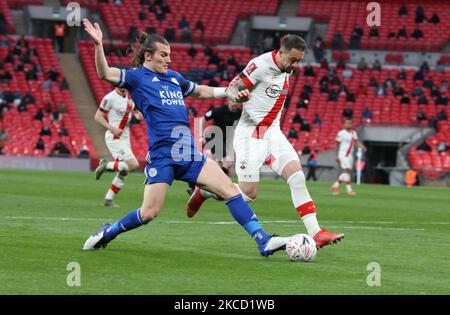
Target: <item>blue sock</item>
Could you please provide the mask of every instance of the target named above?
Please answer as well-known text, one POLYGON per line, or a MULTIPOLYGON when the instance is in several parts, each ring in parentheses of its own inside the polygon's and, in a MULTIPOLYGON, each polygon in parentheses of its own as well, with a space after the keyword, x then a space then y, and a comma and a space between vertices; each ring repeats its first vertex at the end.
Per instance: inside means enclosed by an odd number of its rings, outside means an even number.
POLYGON ((245 228, 245 229, 259 245, 264 244, 270 237, 268 233, 261 227, 256 216, 252 210, 246 202, 242 198, 241 193, 225 201, 225 203, 233 217, 239 224, 245 228))
POLYGON ((130 212, 124 217, 113 224, 110 229, 105 232, 104 236, 107 241, 109 241, 113 239, 118 235, 122 233, 136 228, 144 224, 140 216, 140 209, 137 209, 130 212))

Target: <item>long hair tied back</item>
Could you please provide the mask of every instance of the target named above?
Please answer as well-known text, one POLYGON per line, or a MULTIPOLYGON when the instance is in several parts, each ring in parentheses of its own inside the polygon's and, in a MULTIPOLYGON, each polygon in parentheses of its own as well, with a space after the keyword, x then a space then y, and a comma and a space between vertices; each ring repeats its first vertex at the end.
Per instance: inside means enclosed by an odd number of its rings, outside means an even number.
POLYGON ((145 52, 152 54, 156 51, 156 43, 160 43, 169 46, 169 42, 162 36, 155 34, 149 34, 145 32, 141 31, 138 35, 134 44, 132 48, 132 63, 131 61, 133 67, 141 67, 145 60, 145 52))

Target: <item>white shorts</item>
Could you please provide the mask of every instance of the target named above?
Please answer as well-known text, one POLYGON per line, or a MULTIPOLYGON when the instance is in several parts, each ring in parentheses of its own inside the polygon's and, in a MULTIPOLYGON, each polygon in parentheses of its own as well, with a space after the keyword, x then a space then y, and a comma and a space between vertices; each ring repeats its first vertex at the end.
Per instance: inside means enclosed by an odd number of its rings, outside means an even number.
POLYGON ((353 166, 353 158, 352 156, 349 156, 345 157, 339 157, 340 163, 341 168, 344 169, 349 169, 351 170, 353 166))
POLYGON ((121 161, 126 161, 130 160, 135 159, 134 155, 131 148, 130 138, 122 135, 119 139, 113 139, 114 136, 110 133, 105 133, 105 142, 110 152, 114 159, 117 159, 121 161))
POLYGON ((252 137, 255 127, 243 127, 237 126, 235 134, 234 141, 233 141, 236 159, 236 173, 240 182, 258 182, 260 175, 260 167, 266 162, 280 176, 285 166, 291 161, 300 161, 298 155, 279 127, 270 127, 265 133, 263 138, 259 139, 252 137))

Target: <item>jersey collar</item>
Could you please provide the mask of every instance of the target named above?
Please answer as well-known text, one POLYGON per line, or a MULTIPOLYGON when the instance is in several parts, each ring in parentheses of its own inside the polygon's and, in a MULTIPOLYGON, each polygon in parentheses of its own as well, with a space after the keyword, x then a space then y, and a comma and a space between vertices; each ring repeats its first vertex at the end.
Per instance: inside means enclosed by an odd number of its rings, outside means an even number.
POLYGON ((122 95, 117 92, 115 88, 114 90, 115 94, 120 97, 124 98, 128 96, 128 94, 126 91, 125 95, 122 95))
POLYGON ((278 70, 280 70, 281 72, 281 70, 276 60, 276 55, 278 51, 277 50, 273 50, 271 53, 272 57, 272 59, 275 65, 277 66, 278 70))

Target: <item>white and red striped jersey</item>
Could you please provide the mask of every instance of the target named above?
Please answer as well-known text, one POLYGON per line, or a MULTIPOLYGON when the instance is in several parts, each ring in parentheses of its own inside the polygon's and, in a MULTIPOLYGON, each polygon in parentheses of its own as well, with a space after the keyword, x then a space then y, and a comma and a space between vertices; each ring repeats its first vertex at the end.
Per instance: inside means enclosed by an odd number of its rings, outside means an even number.
POLYGON ((355 130, 348 131, 345 129, 343 129, 337 133, 336 141, 340 143, 338 156, 340 157, 344 157, 353 156, 353 150, 358 139, 358 138, 357 134, 355 130))
POLYGON ((280 70, 276 63, 275 55, 277 51, 273 51, 261 55, 251 60, 245 69, 240 75, 240 77, 244 83, 251 91, 251 98, 248 102, 244 103, 243 110, 239 123, 240 127, 255 127, 254 138, 262 138, 266 129, 272 126, 280 127, 280 118, 284 102, 288 93, 289 85, 289 74, 280 70))
MULTIPOLYGON (((128 92, 126 95, 122 96, 117 93, 115 89, 106 95, 105 95, 99 107, 100 111, 101 111, 107 114, 107 118, 109 123, 113 126, 124 130, 122 137, 129 137, 129 124, 132 116, 132 112, 135 106, 134 102, 128 96, 128 92)), ((106 132, 112 134, 108 129, 106 132)), ((116 139, 119 137, 115 137, 116 139)))

